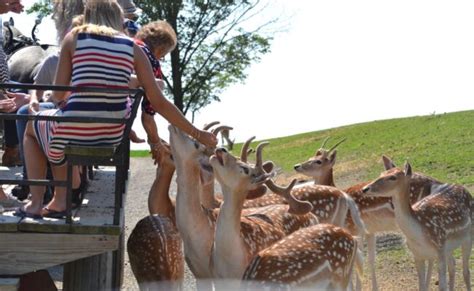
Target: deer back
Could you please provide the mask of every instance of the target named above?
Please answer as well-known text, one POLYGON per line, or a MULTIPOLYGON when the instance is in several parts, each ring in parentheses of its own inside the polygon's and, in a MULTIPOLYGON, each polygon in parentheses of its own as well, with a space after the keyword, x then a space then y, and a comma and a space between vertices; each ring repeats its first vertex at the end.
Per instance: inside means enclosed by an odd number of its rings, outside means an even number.
POLYGON ((288 205, 277 204, 275 205, 271 205, 257 209, 248 209, 241 218, 241 234, 249 253, 252 256, 261 250, 271 245, 285 236, 290 234, 299 229, 319 223, 317 219, 313 214, 309 213, 302 215, 297 215, 288 213, 288 205))
POLYGON ((429 233, 431 242, 438 247, 442 246, 446 240, 452 236, 456 236, 461 231, 471 228, 471 202, 472 198, 469 192, 463 187, 459 185, 445 184, 439 191, 428 196, 419 201, 412 206, 416 219, 423 225, 424 225, 429 233))
POLYGON ((254 280, 253 284, 272 283, 288 285, 307 285, 313 287, 319 282, 324 281, 332 281, 331 286, 343 285, 347 285, 352 270, 354 258, 357 246, 356 240, 345 230, 339 227, 328 224, 320 224, 299 230, 281 240, 270 247, 261 251, 254 258, 247 268, 243 276, 243 280, 254 280))

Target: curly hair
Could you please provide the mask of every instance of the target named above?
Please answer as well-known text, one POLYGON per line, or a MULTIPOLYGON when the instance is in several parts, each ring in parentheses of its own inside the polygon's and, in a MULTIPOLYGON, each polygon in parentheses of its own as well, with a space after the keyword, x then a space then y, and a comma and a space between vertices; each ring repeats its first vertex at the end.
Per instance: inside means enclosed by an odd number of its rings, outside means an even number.
POLYGON ((149 46, 153 50, 159 47, 164 47, 169 51, 173 50, 176 46, 177 42, 177 37, 175 31, 169 23, 165 21, 155 21, 147 24, 141 27, 136 36, 136 38, 141 40, 149 46))

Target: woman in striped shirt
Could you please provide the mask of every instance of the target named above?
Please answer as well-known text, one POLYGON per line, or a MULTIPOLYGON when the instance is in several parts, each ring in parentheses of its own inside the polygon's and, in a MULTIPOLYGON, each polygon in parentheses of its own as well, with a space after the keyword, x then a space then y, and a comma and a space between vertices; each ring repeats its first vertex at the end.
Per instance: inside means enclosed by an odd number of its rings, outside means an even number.
MULTIPOLYGON (((197 129, 188 121, 176 107, 165 98, 155 82, 153 71, 144 52, 122 33, 123 15, 120 7, 115 0, 93 0, 86 3, 83 26, 76 28, 66 36, 62 44, 61 53, 55 81, 55 85, 65 85, 127 89, 131 74, 134 69, 139 81, 150 98, 153 108, 172 124, 194 137, 200 142, 208 146, 216 146, 217 138, 211 133, 197 129)), ((44 179, 47 161, 51 162, 54 180, 66 180, 66 167, 64 163, 64 149, 67 144, 86 145, 116 145, 120 143, 123 135, 124 125, 97 123, 86 123, 34 121, 28 124, 25 139, 25 155, 28 174, 31 179, 44 179)), ((66 92, 55 91, 52 99, 61 106, 59 110, 42 111, 40 114, 60 116, 88 116, 122 118, 128 115, 127 94, 77 93, 66 96, 66 92)), ((66 206, 66 188, 56 187, 53 200, 43 209, 44 186, 31 186, 31 200, 22 208, 17 209, 16 215, 35 217, 63 217, 66 206)), ((31 111, 38 112, 37 100, 30 100, 31 111)))

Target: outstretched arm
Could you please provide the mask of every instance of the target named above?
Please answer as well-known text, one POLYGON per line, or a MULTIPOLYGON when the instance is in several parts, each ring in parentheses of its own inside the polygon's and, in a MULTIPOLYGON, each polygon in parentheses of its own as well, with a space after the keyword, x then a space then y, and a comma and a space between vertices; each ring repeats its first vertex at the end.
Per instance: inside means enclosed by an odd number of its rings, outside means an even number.
POLYGON ((134 46, 134 58, 135 68, 140 84, 142 84, 146 93, 149 97, 150 102, 154 110, 160 114, 172 124, 191 136, 195 138, 200 142, 206 146, 215 147, 217 143, 217 140, 215 135, 206 131, 199 130, 190 123, 178 109, 177 107, 166 99, 156 84, 151 66, 147 58, 142 49, 135 45, 134 46))

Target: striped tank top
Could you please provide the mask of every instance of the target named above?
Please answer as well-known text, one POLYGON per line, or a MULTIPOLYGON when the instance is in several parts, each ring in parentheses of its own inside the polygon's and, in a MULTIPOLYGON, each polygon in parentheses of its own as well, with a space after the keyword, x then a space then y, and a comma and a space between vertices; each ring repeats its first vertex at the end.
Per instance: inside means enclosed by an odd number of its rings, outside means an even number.
MULTIPOLYGON (((96 87, 118 89, 128 89, 130 76, 134 68, 133 63, 133 42, 130 38, 123 36, 107 36, 85 33, 78 33, 76 47, 72 61, 72 86, 96 87)), ((64 162, 64 149, 67 144, 98 146, 111 146, 119 144, 122 138, 125 125, 121 124, 64 122, 36 121, 35 128, 36 134, 41 145, 50 162, 60 164, 64 162)), ((76 116, 119 118, 125 118, 129 113, 129 98, 128 94, 106 93, 76 92, 69 96, 66 104, 62 109, 40 112, 40 114, 62 116, 76 116)))

